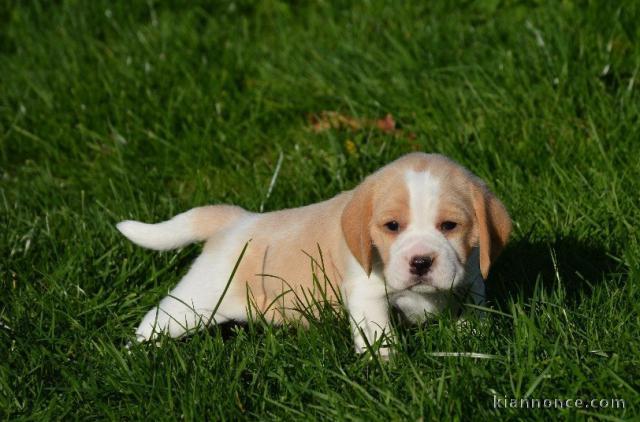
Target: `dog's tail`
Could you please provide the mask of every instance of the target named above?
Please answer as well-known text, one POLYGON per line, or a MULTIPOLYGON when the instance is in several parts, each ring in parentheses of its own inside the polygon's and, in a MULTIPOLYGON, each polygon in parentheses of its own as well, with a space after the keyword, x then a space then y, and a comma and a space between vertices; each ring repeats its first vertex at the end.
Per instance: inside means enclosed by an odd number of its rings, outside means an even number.
POLYGON ((195 208, 177 215, 169 220, 155 224, 150 224, 129 220, 118 223, 116 227, 123 235, 133 242, 143 247, 156 250, 165 250, 174 249, 195 242, 206 240, 248 212, 239 207, 227 205, 215 205, 195 208))

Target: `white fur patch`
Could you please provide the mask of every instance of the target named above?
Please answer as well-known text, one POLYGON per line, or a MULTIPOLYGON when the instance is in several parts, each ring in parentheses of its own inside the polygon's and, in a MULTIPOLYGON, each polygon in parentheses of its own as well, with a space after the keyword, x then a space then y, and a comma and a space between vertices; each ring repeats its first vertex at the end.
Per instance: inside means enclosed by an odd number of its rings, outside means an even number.
POLYGON ((441 186, 440 179, 435 177, 428 172, 424 171, 420 172, 412 171, 408 171, 405 176, 409 193, 410 203, 410 221, 407 231, 427 231, 433 228, 437 214, 440 196, 441 186))

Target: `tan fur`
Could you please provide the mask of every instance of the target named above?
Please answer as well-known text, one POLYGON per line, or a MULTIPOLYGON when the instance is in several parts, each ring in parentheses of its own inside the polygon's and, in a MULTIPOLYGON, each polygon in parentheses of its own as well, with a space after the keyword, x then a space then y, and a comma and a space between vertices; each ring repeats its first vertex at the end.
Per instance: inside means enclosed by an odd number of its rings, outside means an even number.
POLYGON ((219 231, 243 216, 249 214, 245 210, 238 206, 226 205, 213 205, 196 208, 193 223, 194 232, 199 234, 203 240, 211 237, 219 231))
POLYGON ((371 222, 373 206, 373 183, 365 182, 354 191, 344 209, 341 216, 341 226, 345 240, 350 250, 367 274, 370 274, 372 270, 372 255, 371 222))
POLYGON ((396 235, 385 229, 384 224, 391 220, 397 220, 401 227, 408 225, 408 192, 402 179, 405 171, 412 167, 412 163, 405 163, 405 165, 387 166, 370 176, 358 187, 354 191, 353 196, 342 214, 341 219, 342 228, 346 242, 351 252, 369 275, 372 269, 372 246, 376 247, 383 263, 388 261, 390 243, 396 235))
POLYGON ((378 179, 374 188, 373 203, 373 209, 370 226, 370 235, 372 242, 370 246, 375 246, 384 267, 389 262, 390 256, 390 249, 397 236, 397 232, 390 232, 384 225, 391 220, 397 221, 399 223, 401 230, 409 224, 409 200, 408 191, 404 179, 404 174, 410 167, 401 166, 397 168, 390 168, 385 172, 379 174, 378 179))
MULTIPOLYGON (((310 304, 307 299, 311 298, 336 302, 336 293, 344 271, 344 260, 335 258, 347 253, 342 236, 338 217, 351 197, 353 192, 345 192, 327 201, 305 207, 285 210, 260 215, 250 229, 250 243, 245 257, 239 267, 235 280, 245 282, 251 300, 258 310, 265 313, 266 318, 275 322, 281 321, 285 316, 289 319, 298 319, 302 316, 296 311, 310 304), (326 278, 336 285, 331 286, 326 283, 326 278)), ((246 290, 238 289, 238 294, 247 294, 246 290)))
POLYGON ((480 251, 480 264, 481 272, 484 278, 488 277, 489 268, 501 252, 508 241, 512 226, 511 220, 503 204, 482 184, 477 186, 474 192, 474 206, 478 227, 478 239, 480 251))

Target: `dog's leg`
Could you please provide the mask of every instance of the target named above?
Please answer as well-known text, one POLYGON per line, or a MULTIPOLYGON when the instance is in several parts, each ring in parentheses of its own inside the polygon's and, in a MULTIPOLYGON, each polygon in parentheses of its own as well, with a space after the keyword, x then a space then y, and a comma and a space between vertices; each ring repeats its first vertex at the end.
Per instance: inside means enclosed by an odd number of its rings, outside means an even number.
POLYGON ((237 320, 242 320, 246 318, 245 305, 241 303, 237 295, 232 295, 232 285, 223 299, 222 297, 230 272, 228 263, 221 262, 219 254, 204 252, 194 263, 186 275, 172 291, 160 302, 158 306, 150 310, 143 319, 136 331, 136 337, 138 341, 147 341, 153 339, 161 332, 175 338, 204 327, 207 323, 218 324, 232 319, 237 320), (221 301, 216 314, 212 316, 213 309, 221 301))
POLYGON ((379 280, 363 279, 349 284, 346 298, 347 306, 350 317, 352 330, 356 352, 363 353, 367 351, 369 346, 373 346, 379 342, 378 355, 383 358, 388 358, 393 335, 389 315, 389 306, 383 281, 379 280))

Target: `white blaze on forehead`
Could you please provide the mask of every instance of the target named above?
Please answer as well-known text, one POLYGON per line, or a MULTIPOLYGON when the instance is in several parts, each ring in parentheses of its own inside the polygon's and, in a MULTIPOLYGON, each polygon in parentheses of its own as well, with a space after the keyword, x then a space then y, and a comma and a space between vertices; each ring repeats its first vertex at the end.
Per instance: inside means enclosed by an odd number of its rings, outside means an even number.
POLYGON ((427 230, 433 228, 436 222, 440 195, 441 185, 440 179, 436 177, 427 171, 418 171, 410 170, 404 175, 406 180, 409 193, 410 219, 408 228, 415 230, 427 230))

